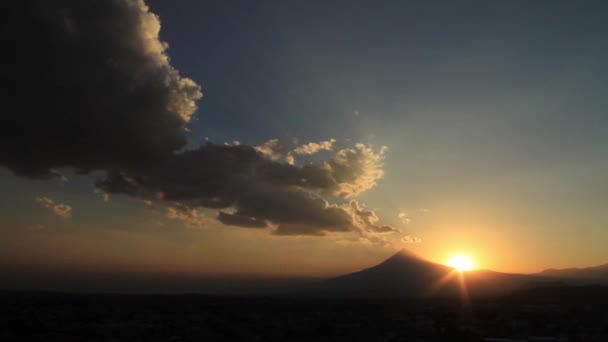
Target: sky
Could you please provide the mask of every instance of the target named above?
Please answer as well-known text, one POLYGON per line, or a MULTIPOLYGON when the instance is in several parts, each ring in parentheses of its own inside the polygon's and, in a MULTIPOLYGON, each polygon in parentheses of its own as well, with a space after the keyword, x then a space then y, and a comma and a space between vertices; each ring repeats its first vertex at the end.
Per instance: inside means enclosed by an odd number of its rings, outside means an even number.
POLYGON ((477 267, 507 272, 536 272, 548 268, 600 265, 607 262, 608 224, 608 101, 607 5, 602 1, 262 1, 92 1, 88 6, 72 0, 58 4, 33 0, 11 5, 5 24, 8 52, 1 57, 8 89, 0 129, 0 269, 9 270, 80 272, 87 271, 233 275, 330 276, 362 269, 381 261, 403 247, 441 264, 452 254, 470 255, 477 267))

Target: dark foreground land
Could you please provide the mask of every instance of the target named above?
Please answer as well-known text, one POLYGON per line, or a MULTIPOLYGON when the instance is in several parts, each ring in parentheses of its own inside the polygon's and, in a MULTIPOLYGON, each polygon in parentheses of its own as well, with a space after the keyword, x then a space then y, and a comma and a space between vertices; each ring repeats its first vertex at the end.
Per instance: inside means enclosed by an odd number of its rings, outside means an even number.
POLYGON ((297 299, 262 297, 221 297, 194 295, 108 295, 19 292, 0 292, 0 341, 261 341, 523 341, 608 341, 608 289, 599 287, 554 288, 534 289, 498 298, 474 299, 467 306, 460 300, 359 300, 297 299))

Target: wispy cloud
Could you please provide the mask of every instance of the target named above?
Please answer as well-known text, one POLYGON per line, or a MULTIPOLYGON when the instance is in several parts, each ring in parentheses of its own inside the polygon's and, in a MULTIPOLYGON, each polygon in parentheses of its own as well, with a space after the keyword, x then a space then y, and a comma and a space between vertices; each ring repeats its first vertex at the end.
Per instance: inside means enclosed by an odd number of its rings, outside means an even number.
POLYGON ((398 215, 399 220, 404 224, 408 224, 411 223, 411 219, 407 213, 401 212, 398 215))
POLYGON ((43 207, 49 209, 56 215, 62 218, 67 219, 71 218, 72 208, 69 204, 57 203, 50 198, 45 196, 40 196, 36 197, 36 201, 43 207))
POLYGON ((173 220, 178 220, 183 222, 187 226, 193 228, 205 228, 211 220, 197 209, 193 208, 168 207, 166 211, 166 217, 173 220))
POLYGON ((111 199, 110 198, 109 194, 102 190, 97 187, 94 187, 94 193, 99 195, 101 198, 103 202, 107 202, 111 199))
POLYGON ((422 239, 414 236, 408 235, 403 237, 402 236, 401 241, 402 243, 413 244, 417 244, 422 242, 422 239))

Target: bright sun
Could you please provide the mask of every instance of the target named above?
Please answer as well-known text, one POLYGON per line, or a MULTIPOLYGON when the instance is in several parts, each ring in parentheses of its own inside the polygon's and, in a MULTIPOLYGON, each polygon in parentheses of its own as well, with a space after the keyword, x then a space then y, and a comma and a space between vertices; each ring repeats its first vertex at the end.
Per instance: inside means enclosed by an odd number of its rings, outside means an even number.
POLYGON ((460 272, 472 270, 474 267, 473 263, 470 257, 462 255, 457 255, 450 257, 447 262, 447 264, 455 269, 460 272))

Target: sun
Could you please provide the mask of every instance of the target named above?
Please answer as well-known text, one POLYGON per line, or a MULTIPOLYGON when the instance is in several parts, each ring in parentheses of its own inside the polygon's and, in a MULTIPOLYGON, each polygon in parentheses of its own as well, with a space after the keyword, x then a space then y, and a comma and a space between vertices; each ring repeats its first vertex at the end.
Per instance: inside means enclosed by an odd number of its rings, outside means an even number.
POLYGON ((467 271, 474 269, 474 265, 472 260, 470 257, 463 255, 455 255, 450 257, 447 261, 447 265, 454 268, 456 270, 460 272, 467 271))

